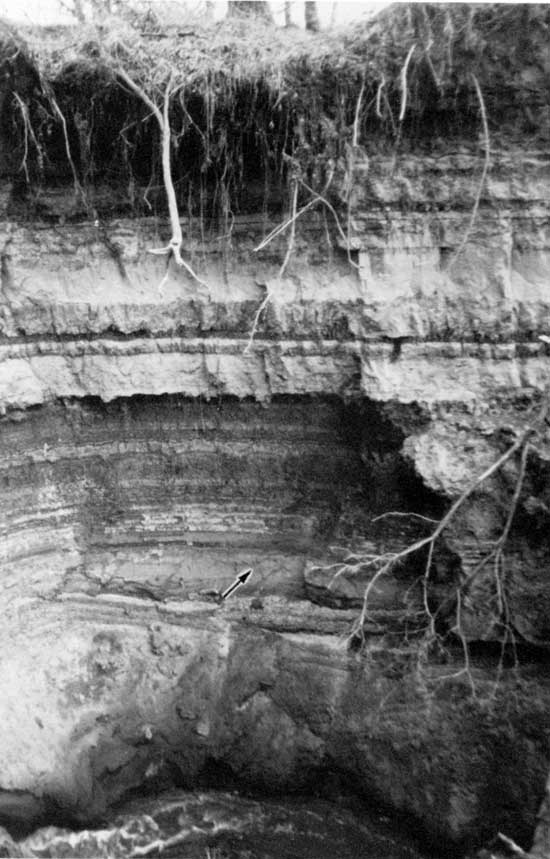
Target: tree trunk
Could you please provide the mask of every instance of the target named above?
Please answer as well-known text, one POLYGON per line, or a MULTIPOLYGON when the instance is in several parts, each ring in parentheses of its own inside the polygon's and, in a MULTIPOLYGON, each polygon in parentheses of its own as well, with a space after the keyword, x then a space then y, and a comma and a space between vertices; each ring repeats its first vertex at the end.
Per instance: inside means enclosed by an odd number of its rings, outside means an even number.
POLYGON ((284 10, 285 28, 292 27, 291 8, 291 0, 285 0, 284 6, 284 10))
POLYGON ((320 28, 317 6, 316 0, 306 0, 305 5, 305 24, 306 30, 313 32, 318 32, 320 28))
POLYGON ((82 0, 73 0, 73 6, 74 14, 77 19, 79 23, 86 23, 86 17, 83 6, 82 0))
POLYGON ((273 24, 273 18, 269 4, 266 0, 229 0, 228 5, 227 14, 227 18, 250 17, 260 18, 273 24))

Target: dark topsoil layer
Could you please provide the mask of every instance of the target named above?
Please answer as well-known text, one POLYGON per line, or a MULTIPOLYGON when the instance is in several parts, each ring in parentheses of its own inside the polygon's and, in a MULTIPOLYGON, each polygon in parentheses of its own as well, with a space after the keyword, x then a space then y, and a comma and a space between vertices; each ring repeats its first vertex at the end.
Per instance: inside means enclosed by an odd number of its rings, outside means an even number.
POLYGON ((299 186, 298 202, 307 196, 306 186, 326 195, 336 205, 345 204, 353 179, 354 159, 378 152, 444 152, 458 143, 481 155, 487 147, 544 148, 550 138, 550 110, 547 97, 550 84, 550 5, 399 4, 388 8, 365 24, 318 34, 278 28, 261 20, 232 19, 214 24, 164 28, 154 17, 129 14, 87 27, 16 31, 0 23, 0 143, 3 155, 0 172, 14 184, 10 195, 17 214, 40 219, 40 189, 74 185, 76 218, 116 214, 164 213, 166 207, 161 165, 161 134, 150 106, 127 86, 126 73, 162 111, 167 88, 172 139, 172 172, 181 215, 225 220, 235 214, 266 209, 279 212, 291 200, 295 181, 299 186), (103 185, 116 192, 117 203, 101 203, 96 191, 103 185))

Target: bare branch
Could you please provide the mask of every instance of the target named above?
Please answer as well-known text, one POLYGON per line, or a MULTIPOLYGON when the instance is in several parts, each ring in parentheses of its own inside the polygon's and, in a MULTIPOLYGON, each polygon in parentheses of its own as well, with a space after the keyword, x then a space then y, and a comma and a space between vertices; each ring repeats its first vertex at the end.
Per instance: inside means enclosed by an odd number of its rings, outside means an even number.
MULTIPOLYGON (((519 435, 513 444, 493 463, 474 479, 449 509, 429 535, 414 542, 399 552, 383 554, 358 561, 355 568, 363 570, 369 566, 380 565, 365 589, 361 613, 351 632, 350 638, 364 637, 363 629, 368 617, 369 598, 378 581, 394 567, 422 549, 428 549, 422 578, 424 612, 429 621, 426 637, 427 642, 438 640, 435 623, 438 614, 450 603, 448 599, 433 613, 428 602, 430 577, 436 541, 450 524, 462 506, 481 484, 497 472, 516 454, 521 451, 518 474, 502 532, 488 553, 456 590, 455 613, 455 625, 451 631, 456 633, 461 642, 464 654, 464 668, 458 673, 467 675, 475 696, 475 690, 470 669, 468 645, 462 630, 462 612, 464 595, 474 579, 489 562, 493 561, 499 616, 508 636, 512 634, 509 622, 509 615, 504 586, 503 554, 518 506, 525 478, 529 453, 532 449, 529 438, 546 424, 550 405, 548 392, 539 414, 519 435)), ((429 522, 435 521, 422 516, 392 511, 377 517, 374 522, 389 516, 403 516, 410 515, 429 522)))
POLYGON ((467 641, 462 630, 462 621, 461 617, 462 605, 462 593, 460 588, 457 588, 456 593, 456 622, 455 631, 460 640, 462 646, 464 659, 464 672, 467 676, 470 683, 472 694, 475 699, 476 696, 476 691, 470 668, 470 655, 467 641))
POLYGON ((438 520, 428 517, 412 512, 389 511, 372 519, 373 523, 389 517, 416 518, 423 521, 435 524, 438 520))

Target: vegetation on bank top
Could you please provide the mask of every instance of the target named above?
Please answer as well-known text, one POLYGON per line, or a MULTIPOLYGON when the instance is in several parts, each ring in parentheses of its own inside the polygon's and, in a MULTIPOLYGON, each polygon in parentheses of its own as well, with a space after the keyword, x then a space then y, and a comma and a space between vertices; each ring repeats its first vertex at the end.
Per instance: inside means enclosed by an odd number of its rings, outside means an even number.
POLYGON ((170 133, 171 173, 181 213, 211 217, 266 207, 281 209, 292 197, 296 176, 317 193, 330 195, 333 179, 341 198, 352 183, 354 162, 366 152, 446 147, 448 139, 459 139, 478 151, 484 137, 483 108, 493 141, 511 137, 538 143, 550 137, 550 109, 547 103, 550 63, 547 47, 550 7, 545 5, 398 4, 362 24, 315 34, 276 26, 259 18, 237 17, 206 25, 195 20, 187 26, 165 28, 152 14, 126 13, 97 25, 17 34, 5 27, 0 29, 0 57, 5 75, 0 91, 0 136, 5 156, 3 170, 16 178, 22 195, 44 185, 73 183, 77 191, 103 183, 126 190, 129 211, 163 208, 162 133, 151 106, 167 111, 170 133))

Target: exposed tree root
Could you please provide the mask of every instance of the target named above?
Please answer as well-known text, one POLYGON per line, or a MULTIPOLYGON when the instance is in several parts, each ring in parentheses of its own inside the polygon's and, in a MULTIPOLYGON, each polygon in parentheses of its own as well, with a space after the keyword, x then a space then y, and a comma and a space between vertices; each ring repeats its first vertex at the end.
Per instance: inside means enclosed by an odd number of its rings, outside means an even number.
POLYGON ((85 206, 88 207, 88 203, 85 191, 79 180, 78 175, 71 152, 69 139, 66 119, 50 87, 45 88, 46 94, 51 105, 62 126, 64 143, 68 162, 70 166, 73 178, 73 184, 76 198, 80 197, 85 206))
POLYGON ((400 74, 401 94, 401 103, 399 117, 399 122, 401 123, 405 116, 407 104, 408 94, 407 73, 409 64, 416 47, 414 44, 410 48, 400 74))
POLYGON ((497 837, 511 854, 515 856, 519 857, 519 859, 530 859, 530 855, 527 853, 517 844, 511 839, 502 833, 499 832, 497 837))
POLYGON ((27 183, 29 183, 28 161, 29 145, 29 136, 35 137, 32 128, 29 116, 29 111, 27 106, 20 97, 18 93, 14 93, 14 98, 20 110, 23 122, 24 142, 24 150, 20 167, 24 172, 27 183))
POLYGON ((483 169, 474 204, 466 230, 459 246, 455 252, 448 266, 448 270, 451 270, 467 243, 477 217, 481 197, 490 165, 490 140, 486 109, 482 92, 476 76, 472 74, 472 78, 475 87, 480 109, 482 120, 484 136, 484 143, 485 155, 483 169))
MULTIPOLYGON (((296 179, 294 183, 292 202, 292 212, 290 217, 284 226, 285 230, 288 226, 292 227, 284 259, 277 276, 277 280, 279 283, 284 274, 289 262, 294 248, 295 240, 295 230, 296 220, 303 211, 297 212, 298 182, 296 179)), ((253 343, 254 338, 256 334, 261 316, 267 306, 273 297, 273 292, 268 286, 266 295, 259 307, 255 315, 247 344, 244 350, 244 354, 249 353, 253 343)), ((284 230, 278 227, 277 230, 273 231, 274 235, 270 234, 271 238, 268 237, 269 242, 270 240, 284 230)), ((264 248, 268 241, 264 241, 263 246, 264 248)))
POLYGON ((376 100, 376 105, 375 109, 377 117, 382 120, 383 119, 383 115, 381 111, 381 97, 383 88, 385 87, 386 81, 385 75, 382 75, 382 78, 379 84, 377 89, 376 100))
MULTIPOLYGON (((277 280, 281 280, 285 272, 294 248, 295 238, 296 221, 306 212, 321 203, 333 216, 337 230, 346 248, 349 264, 358 271, 360 266, 351 258, 349 205, 348 209, 348 229, 347 234, 342 226, 338 214, 333 206, 325 196, 333 178, 333 171, 331 171, 323 189, 323 193, 318 193, 306 183, 300 175, 296 174, 293 181, 291 212, 288 218, 276 227, 254 248, 254 252, 258 252, 264 249, 270 242, 290 228, 290 235, 284 260, 278 273, 277 280), (305 205, 298 209, 297 204, 299 186, 313 196, 305 205)), ((273 293, 268 289, 267 293, 256 312, 247 344, 244 351, 246 354, 250 351, 259 323, 262 314, 273 297, 273 293)), ((356 120, 353 137, 354 141, 358 135, 359 110, 360 100, 356 108, 356 120)), ((354 171, 354 157, 352 156, 350 170, 354 171)))
POLYGON ((311 202, 318 202, 323 204, 333 216, 337 230, 345 246, 347 252, 349 264, 358 271, 360 266, 351 258, 350 236, 344 230, 342 226, 336 210, 324 195, 326 193, 327 187, 326 186, 322 195, 316 192, 306 183, 302 180, 300 180, 300 184, 309 192, 314 195, 314 200, 311 202))
POLYGON ((366 85, 366 80, 364 75, 358 98, 356 104, 353 127, 352 146, 355 149, 359 144, 360 128, 361 108, 366 85))
POLYGON ((173 257, 177 265, 184 268, 195 280, 203 286, 208 286, 194 271, 190 265, 183 259, 181 252, 183 237, 176 196, 171 170, 171 132, 169 120, 169 112, 170 100, 179 88, 174 86, 172 73, 165 88, 162 112, 141 86, 134 81, 123 68, 119 67, 116 72, 118 76, 149 108, 157 120, 161 132, 163 180, 167 198, 172 235, 168 246, 158 249, 150 249, 150 253, 158 255, 168 255, 173 257))
MULTIPOLYGON (((414 542, 399 552, 365 556, 356 564, 345 567, 348 573, 372 567, 377 568, 364 591, 362 609, 350 635, 350 640, 364 640, 364 628, 369 618, 370 598, 379 581, 395 567, 420 551, 427 550, 427 555, 421 580, 424 610, 428 625, 424 635, 427 649, 440 638, 436 630, 436 621, 441 612, 451 608, 454 601, 455 623, 451 630, 461 642, 464 655, 464 667, 451 676, 467 675, 475 695, 475 690, 470 670, 468 643, 463 633, 462 614, 472 584, 481 571, 491 564, 493 568, 497 603, 497 620, 502 625, 507 643, 512 633, 505 584, 504 551, 518 506, 526 472, 528 457, 532 449, 531 438, 540 431, 546 423, 550 405, 548 393, 539 414, 500 457, 472 482, 437 523, 429 535, 414 542), (505 522, 501 533, 488 552, 456 589, 454 597, 447 598, 434 612, 429 606, 429 590, 434 550, 437 541, 452 522, 458 512, 480 485, 497 472, 518 453, 520 454, 519 468, 505 522)), ((390 512, 378 518, 410 515, 434 524, 431 519, 413 514, 390 512)))
POLYGON ((162 854, 164 850, 168 850, 182 844, 189 839, 189 832, 182 832, 170 837, 166 839, 157 839, 146 845, 135 847, 131 854, 131 859, 146 856, 153 854, 162 854))

